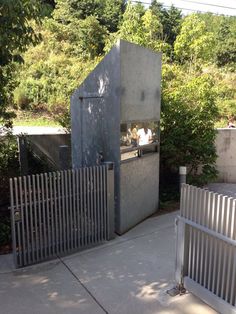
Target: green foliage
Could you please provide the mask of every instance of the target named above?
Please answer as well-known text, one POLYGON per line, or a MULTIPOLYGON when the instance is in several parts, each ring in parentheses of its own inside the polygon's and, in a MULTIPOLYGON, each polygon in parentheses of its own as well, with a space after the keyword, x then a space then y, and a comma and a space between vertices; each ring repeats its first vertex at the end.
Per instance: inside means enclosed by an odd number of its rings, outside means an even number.
POLYGON ((9 126, 9 120, 14 116, 7 111, 8 102, 10 101, 12 89, 12 84, 9 84, 9 81, 12 81, 12 73, 10 69, 10 63, 14 61, 17 62, 22 62, 21 53, 26 50, 27 46, 31 43, 35 43, 39 41, 40 36, 34 32, 33 28, 30 22, 33 19, 39 23, 40 17, 40 3, 36 0, 0 0, 0 124, 7 122, 9 126))
POLYGON ((64 24, 69 24, 77 20, 84 20, 89 17, 92 16, 96 17, 100 24, 105 27, 111 32, 115 32, 122 18, 122 15, 125 9, 125 0, 57 0, 56 10, 54 12, 54 17, 57 22, 64 24))
POLYGON ((18 175, 19 168, 18 157, 18 151, 16 139, 10 132, 5 129, 5 131, 7 131, 6 136, 0 136, 0 204, 4 204, 9 202, 9 177, 13 177, 18 175))
POLYGON ((161 4, 155 0, 151 4, 150 8, 154 15, 156 15, 159 19, 160 23, 162 24, 163 30, 163 35, 166 42, 172 46, 173 46, 177 36, 179 33, 182 20, 182 15, 180 10, 176 8, 172 5, 168 10, 164 8, 162 4, 161 4))
POLYGON ((202 61, 208 61, 213 55, 214 35, 212 32, 207 31, 206 23, 199 18, 197 14, 191 14, 184 19, 180 32, 180 33, 177 37, 174 45, 174 49, 176 57, 179 61, 184 62, 189 61, 193 61, 195 62, 198 58, 202 61))
MULTIPOLYGON (((166 183, 165 174, 177 173, 179 165, 188 165, 189 178, 200 184, 212 179, 216 174, 214 164, 216 158, 214 144, 215 133, 214 128, 216 120, 225 121, 229 115, 235 114, 236 95, 235 50, 236 18, 217 16, 210 14, 191 14, 185 17, 181 17, 181 11, 173 7, 167 9, 154 0, 149 8, 145 8, 141 3, 135 4, 121 0, 57 0, 54 7, 54 0, 47 0, 43 2, 50 6, 49 11, 44 7, 44 14, 41 7, 38 15, 48 16, 40 26, 31 22, 32 17, 39 21, 34 15, 26 19, 31 37, 25 45, 17 43, 11 53, 16 55, 25 50, 26 44, 28 49, 23 55, 25 62, 17 66, 14 62, 0 68, 0 76, 4 72, 1 83, 4 88, 5 102, 11 98, 11 90, 18 84, 17 88, 14 93, 14 100, 18 108, 23 108, 34 112, 43 108, 52 113, 55 119, 64 127, 70 130, 69 100, 72 93, 110 49, 119 38, 124 39, 162 53, 163 57, 162 106, 161 163, 166 183), (38 39, 42 33, 42 41, 34 47, 28 43, 38 39), (50 12, 50 8, 55 8, 54 12, 50 12), (14 70, 16 74, 12 75, 14 70)), ((34 6, 37 0, 29 2, 34 6)), ((169 187, 173 183, 168 182, 169 187)))
POLYGON ((151 49, 155 51, 161 51, 165 54, 169 53, 171 49, 170 45, 162 40, 163 36, 163 28, 157 16, 149 9, 145 11, 141 5, 133 5, 130 3, 127 4, 126 10, 123 16, 123 21, 119 28, 117 33, 111 35, 106 47, 106 51, 108 51, 118 39, 123 39, 143 46, 151 49))
POLYGON ((214 88, 214 80, 208 75, 204 75, 192 78, 190 77, 186 78, 186 72, 182 72, 180 68, 174 68, 167 66, 164 72, 164 88, 162 102, 162 113, 161 124, 162 128, 161 137, 161 164, 164 169, 169 168, 175 173, 180 165, 184 165, 188 167, 188 176, 192 181, 192 177, 198 184, 202 184, 216 177, 214 165, 216 158, 216 153, 214 144, 215 136, 214 124, 218 116, 217 107, 215 103, 216 99, 216 94, 214 88), (200 166, 202 171, 199 172, 200 166))

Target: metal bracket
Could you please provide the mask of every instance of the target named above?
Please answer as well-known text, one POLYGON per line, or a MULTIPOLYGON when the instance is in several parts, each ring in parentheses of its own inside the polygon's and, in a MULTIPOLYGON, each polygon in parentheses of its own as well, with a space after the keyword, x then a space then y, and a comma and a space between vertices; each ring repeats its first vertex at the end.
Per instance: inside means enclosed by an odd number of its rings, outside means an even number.
POLYGON ((177 285, 171 289, 169 290, 167 290, 167 294, 171 296, 172 297, 179 295, 184 295, 186 293, 186 289, 184 288, 183 284, 178 284, 180 285, 177 285))

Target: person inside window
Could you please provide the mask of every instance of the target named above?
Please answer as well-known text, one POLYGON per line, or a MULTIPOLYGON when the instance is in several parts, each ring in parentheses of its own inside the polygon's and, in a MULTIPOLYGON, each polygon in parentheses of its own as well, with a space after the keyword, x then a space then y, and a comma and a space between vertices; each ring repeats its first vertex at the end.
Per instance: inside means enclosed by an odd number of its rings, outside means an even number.
POLYGON ((152 142, 152 132, 148 127, 146 123, 144 123, 143 126, 143 128, 139 129, 137 132, 138 145, 141 146, 149 144, 152 142))
POLYGON ((228 121, 228 128, 235 128, 234 117, 230 117, 228 121))

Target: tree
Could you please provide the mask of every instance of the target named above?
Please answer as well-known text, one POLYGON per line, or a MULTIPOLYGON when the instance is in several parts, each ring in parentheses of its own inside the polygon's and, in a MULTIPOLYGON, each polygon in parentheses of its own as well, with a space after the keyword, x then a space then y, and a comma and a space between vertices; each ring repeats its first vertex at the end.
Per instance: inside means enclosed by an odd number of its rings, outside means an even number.
POLYGON ((184 19, 181 29, 180 33, 177 37, 175 42, 174 47, 175 54, 178 60, 182 62, 189 61, 194 61, 197 59, 204 61, 208 61, 212 60, 213 54, 214 52, 212 48, 214 45, 214 34, 208 31, 205 22, 200 19, 196 14, 191 14, 184 19))
POLYGON ((36 0, 0 0, 0 124, 5 123, 9 124, 12 114, 7 111, 8 101, 12 91, 9 83, 11 79, 11 62, 22 62, 21 53, 26 50, 27 46, 31 43, 35 43, 39 40, 39 36, 36 35, 30 22, 33 18, 38 23, 40 19, 40 2, 36 0))
POLYGON ((216 104, 215 82, 210 75, 204 75, 193 77, 190 76, 186 77, 186 73, 180 68, 167 65, 164 69, 162 104, 161 127, 161 166, 165 169, 170 169, 174 172, 177 172, 180 165, 184 165, 188 167, 188 175, 190 182, 203 184, 216 177, 215 162, 217 157, 214 143, 216 134, 214 128, 214 124, 218 116, 218 112, 216 104))
POLYGON ((81 20, 85 19, 90 16, 96 17, 100 24, 104 26, 111 32, 115 32, 117 29, 122 17, 122 15, 125 9, 125 0, 58 0, 57 3, 56 8, 54 12, 54 16, 55 20, 64 24, 68 24, 75 20, 81 20))
POLYGON ((118 39, 123 39, 143 46, 151 49, 155 51, 161 51, 165 53, 170 50, 170 46, 162 40, 163 36, 163 30, 162 25, 159 20, 157 16, 149 9, 145 10, 141 4, 135 5, 128 3, 125 12, 123 16, 123 21, 119 28, 118 32, 110 36, 110 40, 106 47, 106 51, 108 51, 118 39))
POLYGON ((236 44, 235 40, 236 30, 233 32, 230 27, 230 22, 229 24, 228 20, 223 20, 221 24, 220 25, 219 31, 217 35, 217 45, 215 55, 216 60, 216 64, 220 67, 227 65, 235 65, 236 61, 236 44))
POLYGON ((166 42, 172 46, 173 46, 177 36, 179 34, 181 22, 182 20, 182 15, 180 10, 176 8, 172 5, 169 9, 165 9, 162 4, 155 0, 151 4, 150 8, 153 13, 153 14, 157 16, 163 28, 163 38, 166 42))

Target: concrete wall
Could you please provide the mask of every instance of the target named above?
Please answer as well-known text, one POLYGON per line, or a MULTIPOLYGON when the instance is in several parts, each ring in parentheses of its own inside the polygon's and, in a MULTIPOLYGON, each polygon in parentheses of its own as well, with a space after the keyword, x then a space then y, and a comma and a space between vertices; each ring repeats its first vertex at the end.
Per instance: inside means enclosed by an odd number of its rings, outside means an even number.
POLYGON ((129 160, 121 163, 120 173, 121 171, 120 182, 120 211, 116 223, 116 228, 118 233, 121 234, 125 232, 138 223, 157 211, 159 198, 159 154, 148 154, 143 157, 135 159, 131 161, 129 160))
POLYGON ((229 129, 217 129, 216 146, 217 153, 218 157, 216 162, 217 170, 219 171, 218 182, 232 183, 236 183, 236 129, 231 128, 229 129))
POLYGON ((156 211, 158 200, 159 170, 159 153, 155 153, 156 157, 148 157, 138 158, 126 163, 121 163, 120 142, 120 124, 135 121, 159 121, 160 115, 160 106, 161 54, 128 42, 120 40, 89 75, 81 85, 73 94, 71 98, 72 146, 72 168, 97 165, 99 160, 99 153, 103 151, 104 161, 113 162, 115 166, 115 197, 116 231, 122 233, 129 229, 149 215, 156 211), (151 175, 150 184, 142 183, 149 174, 151 175), (149 194, 150 200, 146 202, 148 190, 155 190, 155 194, 149 194), (136 192, 131 193, 130 186, 134 188, 136 192), (156 159, 154 164, 152 158, 156 159))
POLYGON ((159 121, 160 119, 160 105, 161 93, 160 89, 161 85, 161 53, 157 53, 143 47, 126 42, 122 42, 120 47, 121 65, 121 122, 150 120, 159 121))

